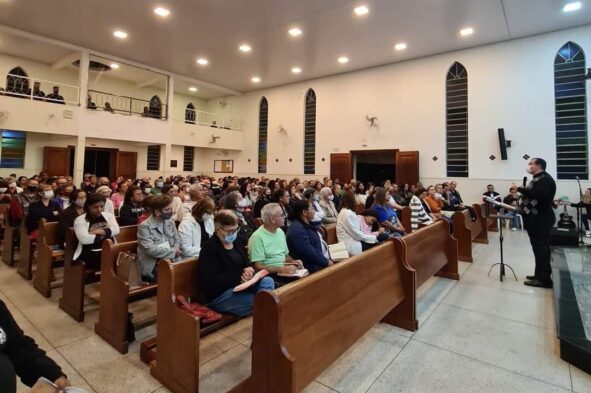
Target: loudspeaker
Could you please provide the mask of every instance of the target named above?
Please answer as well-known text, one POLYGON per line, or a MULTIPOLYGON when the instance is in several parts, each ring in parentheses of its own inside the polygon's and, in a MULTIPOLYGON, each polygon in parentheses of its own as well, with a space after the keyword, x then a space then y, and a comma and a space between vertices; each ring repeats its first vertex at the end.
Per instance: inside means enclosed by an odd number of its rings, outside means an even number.
POLYGON ((504 129, 499 127, 498 131, 498 135, 500 151, 502 160, 506 160, 508 159, 507 154, 507 142, 505 138, 504 129))
POLYGON ((561 228, 553 227, 550 236, 550 245, 567 246, 578 246, 579 242, 577 230, 576 228, 561 228))

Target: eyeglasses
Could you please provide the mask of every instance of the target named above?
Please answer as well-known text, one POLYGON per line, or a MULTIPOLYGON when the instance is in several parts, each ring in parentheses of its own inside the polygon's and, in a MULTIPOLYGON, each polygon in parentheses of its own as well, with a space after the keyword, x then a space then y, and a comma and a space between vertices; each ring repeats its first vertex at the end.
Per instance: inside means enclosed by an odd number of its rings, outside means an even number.
POLYGON ((219 226, 216 228, 220 230, 227 235, 230 235, 237 234, 240 230, 239 226, 232 229, 226 229, 220 226, 219 226))

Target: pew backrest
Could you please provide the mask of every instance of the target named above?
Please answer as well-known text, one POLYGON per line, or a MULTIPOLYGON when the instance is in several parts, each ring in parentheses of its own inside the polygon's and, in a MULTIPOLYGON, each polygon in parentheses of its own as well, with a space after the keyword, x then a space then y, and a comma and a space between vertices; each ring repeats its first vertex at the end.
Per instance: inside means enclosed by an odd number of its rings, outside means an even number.
POLYGON ((328 224, 330 225, 326 225, 325 229, 326 233, 326 243, 330 245, 338 243, 338 241, 336 231, 336 224, 328 224))
POLYGON ((116 268, 116 264, 118 257, 121 252, 126 252, 137 253, 138 241, 134 241, 115 243, 109 239, 104 241, 102 246, 101 263, 101 275, 102 279, 109 276, 117 279, 121 279, 117 275, 116 268))
POLYGON ((261 392, 279 391, 298 392, 302 390, 375 324, 387 315, 407 297, 414 296, 404 283, 412 277, 409 267, 403 267, 396 255, 394 243, 390 241, 291 284, 272 291, 260 291, 255 298, 253 329, 252 359, 253 369, 250 383, 261 392))
POLYGON ((400 221, 406 232, 408 234, 412 232, 412 227, 411 218, 412 212, 410 207, 406 206, 402 209, 401 214, 401 216, 400 221))
POLYGON ((40 219, 39 224, 38 241, 49 246, 53 245, 57 245, 59 242, 59 235, 58 237, 59 229, 59 222, 48 222, 44 219, 40 219))

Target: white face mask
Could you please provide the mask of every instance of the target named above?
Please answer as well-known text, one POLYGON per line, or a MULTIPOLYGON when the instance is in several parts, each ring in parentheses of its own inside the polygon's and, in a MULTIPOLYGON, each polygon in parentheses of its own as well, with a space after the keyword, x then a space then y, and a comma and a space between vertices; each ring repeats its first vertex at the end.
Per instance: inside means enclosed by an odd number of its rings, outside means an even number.
POLYGON ((162 183, 164 182, 157 182, 156 185, 156 187, 161 188, 162 188, 164 184, 162 183))
POLYGON ((44 191, 44 197, 48 199, 49 199, 53 198, 54 194, 52 190, 47 190, 49 191, 44 191))
POLYGON ((7 190, 7 188, 0 188, 0 193, 5 193, 7 190))
POLYGON ((239 207, 245 207, 247 206, 247 202, 246 199, 243 199, 239 201, 238 204, 239 207))
POLYGON ((332 194, 328 196, 328 199, 332 201, 333 199, 334 201, 334 194, 333 196, 332 194))
POLYGON ((149 187, 145 187, 147 188, 144 188, 145 193, 150 193, 151 192, 151 188, 149 187))
POLYGON ((184 200, 187 201, 191 200, 190 199, 190 195, 186 194, 184 196, 184 200))

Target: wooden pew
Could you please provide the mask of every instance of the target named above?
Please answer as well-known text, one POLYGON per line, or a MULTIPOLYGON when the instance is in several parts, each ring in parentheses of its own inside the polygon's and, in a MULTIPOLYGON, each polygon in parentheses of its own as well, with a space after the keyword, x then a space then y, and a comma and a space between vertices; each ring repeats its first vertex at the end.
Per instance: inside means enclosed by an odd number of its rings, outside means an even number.
POLYGON ((482 203, 481 206, 483 214, 487 222, 487 230, 493 232, 497 232, 499 231, 497 223, 498 220, 495 218, 490 218, 491 215, 494 215, 498 213, 494 208, 493 204, 487 203, 482 203))
POLYGON ((182 310, 175 301, 177 295, 181 295, 199 302, 201 298, 198 276, 198 259, 192 259, 174 264, 165 260, 160 261, 158 267, 157 322, 157 336, 155 340, 156 349, 154 354, 155 358, 150 364, 151 375, 157 379, 170 390, 175 393, 193 393, 198 391, 199 375, 199 347, 201 338, 241 319, 231 315, 223 315, 222 320, 206 325, 202 325, 199 319, 182 310))
POLYGON ((26 227, 26 218, 27 217, 23 216, 21 225, 19 227, 20 242, 19 243, 19 258, 15 263, 18 273, 24 278, 28 280, 32 279, 33 252, 35 247, 36 241, 30 240, 26 227))
POLYGON ((4 204, 0 204, 0 239, 4 239, 4 230, 8 225, 8 218, 9 204, 7 203, 2 203, 4 204))
POLYGON ((415 325, 409 310, 401 310, 398 306, 406 300, 414 303, 413 270, 397 257, 394 242, 388 241, 361 254, 329 267, 306 278, 272 291, 263 291, 256 295, 254 308, 251 375, 229 392, 284 393, 300 392, 380 320, 407 328, 415 325))
POLYGON ((111 240, 107 240, 103 243, 101 259, 101 267, 100 290, 101 298, 99 304, 99 318, 95 325, 95 332, 122 354, 128 353, 127 329, 129 304, 144 299, 156 296, 157 284, 146 285, 139 288, 130 290, 129 283, 118 277, 116 273, 116 262, 120 252, 130 252, 137 253, 137 241, 126 242, 114 244, 111 240))
MULTIPOLYGON (((100 281, 100 272, 86 268, 85 262, 73 262, 73 256, 78 245, 78 241, 72 228, 69 228, 66 234, 66 242, 64 254, 64 273, 62 297, 59 302, 59 307, 67 313, 78 322, 84 321, 84 289, 86 285, 100 281)), ((120 227, 120 233, 116 238, 118 242, 125 242, 137 240, 137 225, 120 227)))
POLYGON ((478 204, 471 205, 476 213, 476 220, 472 221, 470 213, 467 209, 455 212, 452 217, 453 229, 453 235, 458 241, 458 257, 460 261, 473 262, 472 251, 472 242, 488 244, 488 233, 485 219, 482 214, 481 206, 478 204))
POLYGON ((330 224, 325 227, 326 233, 326 243, 330 245, 338 243, 338 241, 336 233, 336 224, 330 224))
POLYGON ((411 217, 412 211, 411 213, 411 208, 407 206, 406 206, 401 210, 400 222, 404 229, 407 234, 410 234, 412 231, 411 217))
MULTIPOLYGON (((394 239, 397 257, 405 264, 411 267, 415 276, 413 290, 414 292, 418 288, 432 276, 438 276, 455 280, 459 280, 458 261, 458 251, 457 240, 449 234, 449 222, 442 220, 430 225, 429 225, 403 237, 394 239)), ((416 303, 411 302, 410 299, 405 299, 399 307, 406 308, 412 315, 412 319, 416 322, 415 330, 418 329, 418 321, 416 318, 416 303)))
POLYGON ((365 206, 366 205, 357 203, 355 206, 355 210, 356 214, 360 214, 365 210, 365 206))
POLYGON ((1 258, 4 263, 9 266, 13 267, 15 263, 15 250, 18 246, 19 240, 18 233, 18 229, 11 226, 7 224, 4 228, 4 233, 2 251, 1 258))
POLYGON ((53 268, 62 265, 64 260, 64 250, 60 249, 56 249, 56 246, 60 246, 58 233, 59 229, 59 222, 54 222, 48 223, 45 219, 41 219, 39 225, 39 229, 37 241, 37 267, 35 276, 33 280, 33 285, 35 289, 47 298, 51 297, 52 289, 61 286, 63 283, 58 283, 52 284, 53 276, 53 268))

